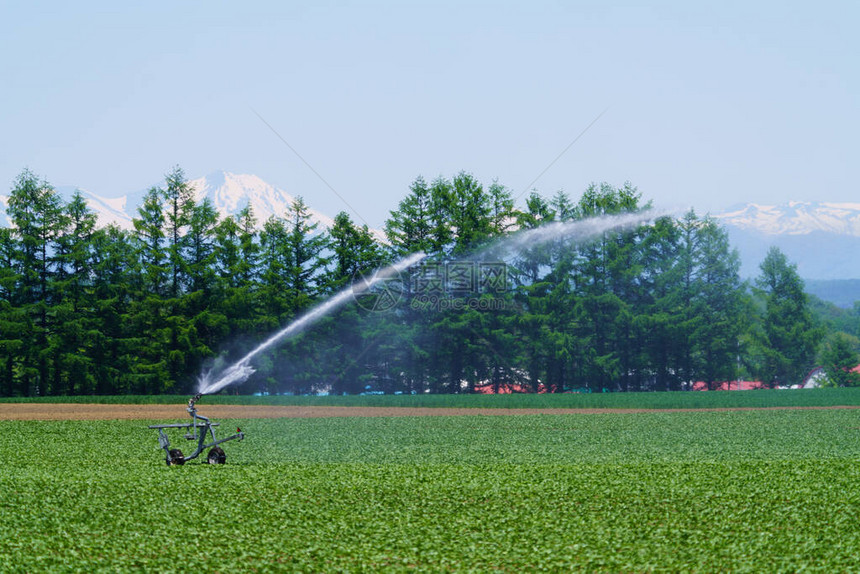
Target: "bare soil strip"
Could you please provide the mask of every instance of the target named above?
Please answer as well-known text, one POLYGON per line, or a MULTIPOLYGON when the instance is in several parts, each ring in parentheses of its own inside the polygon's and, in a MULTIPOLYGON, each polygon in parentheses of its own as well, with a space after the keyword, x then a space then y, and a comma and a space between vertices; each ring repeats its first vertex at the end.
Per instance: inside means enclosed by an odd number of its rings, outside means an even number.
MULTIPOLYGON (((858 409, 860 406, 760 407, 677 409, 551 408, 545 409, 517 408, 510 409, 496 408, 448 408, 301 406, 199 405, 200 414, 218 419, 364 417, 462 416, 467 415, 501 416, 546 414, 550 415, 567 414, 649 413, 714 412, 797 409, 814 410, 839 409, 858 409)), ((183 405, 170 405, 23 403, 0 403, 0 420, 99 420, 186 419, 187 414, 183 405)))

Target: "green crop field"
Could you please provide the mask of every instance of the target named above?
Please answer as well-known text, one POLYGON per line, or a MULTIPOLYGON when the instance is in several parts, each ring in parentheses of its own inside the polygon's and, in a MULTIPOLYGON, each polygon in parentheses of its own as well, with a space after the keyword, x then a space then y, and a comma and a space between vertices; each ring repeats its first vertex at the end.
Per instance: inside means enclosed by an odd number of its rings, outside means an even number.
MULTIPOLYGON (((768 407, 817 406, 860 406, 860 388, 828 388, 799 390, 762 390, 738 392, 643 392, 617 393, 514 394, 508 395, 452 394, 317 396, 255 396, 222 394, 205 396, 203 404, 330 406, 426 407, 447 408, 599 408, 648 409, 768 407)), ((104 396, 90 395, 86 396, 68 396, 0 398, 0 403, 32 402, 38 403, 166 404, 185 404, 189 395, 136 395, 104 396)))
POLYGON ((165 467, 149 421, 0 422, 0 572, 151 570, 160 572, 401 571, 811 571, 854 571, 860 568, 860 412, 852 410, 771 410, 734 412, 561 415, 298 419, 223 421, 222 428, 240 425, 249 438, 225 445, 228 465, 165 467))

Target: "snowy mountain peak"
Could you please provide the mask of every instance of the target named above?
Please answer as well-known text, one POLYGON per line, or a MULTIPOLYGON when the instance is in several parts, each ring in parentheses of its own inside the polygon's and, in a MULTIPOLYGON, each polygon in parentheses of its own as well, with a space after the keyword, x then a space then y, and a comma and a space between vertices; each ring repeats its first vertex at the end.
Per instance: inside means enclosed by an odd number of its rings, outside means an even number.
MULTIPOLYGON (((270 216, 285 217, 295 197, 288 193, 267 183, 257 176, 246 174, 236 174, 229 172, 219 171, 189 182, 195 193, 195 197, 198 202, 208 197, 222 217, 236 214, 250 204, 257 222, 261 226, 270 216)), ((332 218, 313 209, 309 209, 311 220, 326 228, 333 226, 332 218)))
MULTIPOLYGON (((97 225, 102 226, 113 224, 125 229, 132 229, 132 218, 136 213, 137 204, 130 205, 130 196, 126 195, 118 197, 103 197, 80 187, 72 186, 58 186, 56 190, 66 202, 70 201, 76 191, 80 193, 87 203, 89 207, 97 215, 97 225)), ((142 201, 143 193, 138 195, 142 201)))
POLYGON ((715 218, 725 225, 749 231, 753 231, 768 235, 805 235, 815 232, 823 232, 841 235, 860 236, 860 203, 803 202, 791 201, 780 205, 764 205, 751 203, 732 207, 723 213, 715 214, 715 218))

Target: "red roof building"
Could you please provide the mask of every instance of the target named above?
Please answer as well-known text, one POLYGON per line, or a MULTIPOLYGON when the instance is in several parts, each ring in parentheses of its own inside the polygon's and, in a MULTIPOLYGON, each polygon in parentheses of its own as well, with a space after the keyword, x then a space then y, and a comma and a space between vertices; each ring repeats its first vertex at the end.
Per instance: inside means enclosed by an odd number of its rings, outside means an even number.
MULTIPOLYGON (((532 393, 533 391, 529 385, 527 385, 516 383, 499 383, 497 395, 498 394, 532 393)), ((474 386, 474 392, 478 394, 496 394, 493 383, 474 386)), ((543 384, 539 382, 537 393, 540 394, 544 394, 551 391, 543 384)))
MULTIPOLYGON (((765 384, 759 381, 727 381, 714 384, 714 390, 754 390, 768 388, 765 384)), ((708 383, 702 381, 693 383, 692 390, 699 391, 705 391, 709 390, 708 383)))

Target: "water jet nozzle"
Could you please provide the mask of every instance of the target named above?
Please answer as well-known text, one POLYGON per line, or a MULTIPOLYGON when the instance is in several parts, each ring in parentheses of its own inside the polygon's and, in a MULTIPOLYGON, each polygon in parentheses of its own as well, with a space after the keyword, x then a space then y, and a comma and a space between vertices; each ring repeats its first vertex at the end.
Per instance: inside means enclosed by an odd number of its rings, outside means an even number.
POLYGON ((188 404, 188 409, 191 409, 190 410, 195 408, 195 403, 202 398, 202 393, 197 393, 196 395, 189 399, 188 404))

